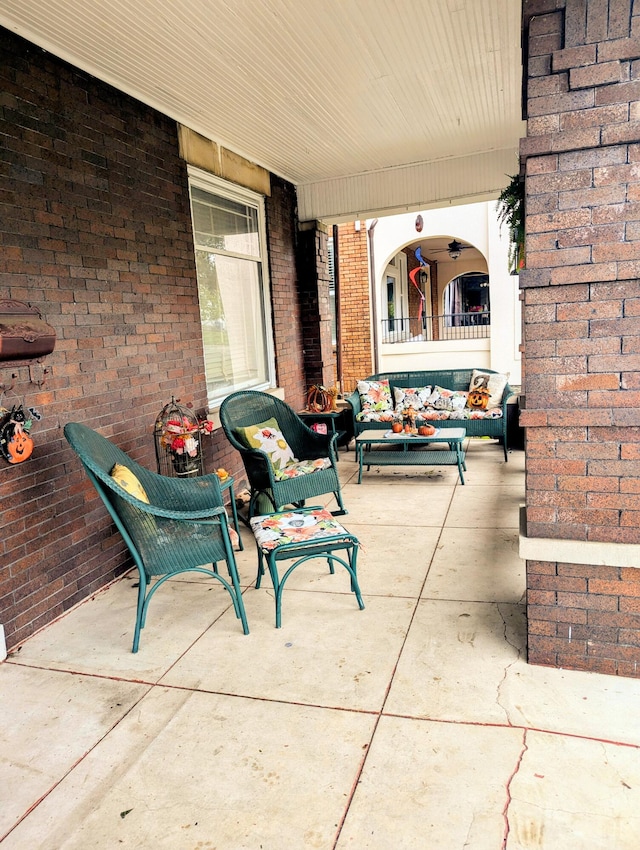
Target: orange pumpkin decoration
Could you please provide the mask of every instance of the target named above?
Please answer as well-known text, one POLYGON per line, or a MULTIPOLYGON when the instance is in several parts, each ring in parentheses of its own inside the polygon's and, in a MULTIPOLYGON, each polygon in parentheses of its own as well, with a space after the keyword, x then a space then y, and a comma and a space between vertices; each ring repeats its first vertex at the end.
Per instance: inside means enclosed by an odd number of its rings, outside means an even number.
POLYGON ((24 461, 30 457, 33 450, 33 441, 29 435, 23 431, 15 431, 7 446, 7 450, 9 463, 19 463, 24 461))
POLYGON ((487 407, 490 395, 489 390, 485 387, 479 387, 468 392, 467 407, 474 409, 485 410, 487 407))
POLYGON ((428 425, 421 425, 418 429, 418 434, 421 436, 431 436, 435 434, 436 430, 434 426, 428 425))
POLYGON ((392 423, 391 429, 394 433, 398 433, 402 432, 402 427, 403 429, 402 423, 398 421, 396 421, 392 423))

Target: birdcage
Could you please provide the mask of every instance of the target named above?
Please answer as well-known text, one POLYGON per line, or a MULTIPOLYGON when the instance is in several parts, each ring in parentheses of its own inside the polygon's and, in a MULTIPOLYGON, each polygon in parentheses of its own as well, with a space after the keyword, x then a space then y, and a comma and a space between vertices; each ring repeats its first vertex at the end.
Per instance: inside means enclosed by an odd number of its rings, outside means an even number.
POLYGON ((157 417, 154 432, 157 467, 160 474, 172 477, 197 476, 204 474, 202 443, 203 427, 193 410, 178 404, 172 396, 171 402, 164 407, 157 417))

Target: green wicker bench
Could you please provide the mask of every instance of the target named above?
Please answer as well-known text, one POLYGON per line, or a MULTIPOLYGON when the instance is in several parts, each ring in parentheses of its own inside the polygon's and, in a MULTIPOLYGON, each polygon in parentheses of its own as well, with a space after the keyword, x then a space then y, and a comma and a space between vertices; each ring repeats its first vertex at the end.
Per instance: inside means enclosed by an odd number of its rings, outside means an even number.
MULTIPOLYGON (((478 414, 468 411, 457 411, 446 418, 442 411, 429 408, 422 417, 418 411, 418 417, 435 425, 439 428, 455 428, 464 427, 468 437, 486 437, 498 439, 503 446, 505 462, 508 458, 507 431, 507 402, 515 394, 507 381, 498 405, 492 409, 491 414, 480 418, 470 418, 478 414)), ((377 373, 362 380, 369 382, 378 382, 387 380, 390 384, 392 405, 395 398, 395 389, 439 387, 458 393, 464 393, 468 391, 474 368, 458 369, 377 373)), ((391 422, 396 415, 395 408, 379 411, 379 422, 363 411, 360 394, 357 389, 352 394, 345 397, 352 409, 354 433, 356 437, 365 430, 372 429, 388 430, 391 422)), ((500 375, 497 371, 487 369, 479 369, 483 374, 500 375)))

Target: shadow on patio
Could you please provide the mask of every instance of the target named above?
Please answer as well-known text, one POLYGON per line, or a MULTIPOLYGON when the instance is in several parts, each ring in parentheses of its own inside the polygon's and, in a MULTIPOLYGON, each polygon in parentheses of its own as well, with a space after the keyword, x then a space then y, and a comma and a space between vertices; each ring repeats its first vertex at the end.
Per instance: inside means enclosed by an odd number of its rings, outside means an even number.
POLYGON ((237 554, 251 634, 244 637, 223 589, 216 585, 203 594, 201 579, 171 581, 155 598, 137 656, 130 652, 136 594, 134 577, 120 580, 32 638, 0 667, 0 706, 3 715, 0 824, 3 850, 125 847, 272 850, 317 848, 477 850, 572 847, 635 850, 640 832, 639 681, 528 666, 525 661, 524 566, 518 555, 518 509, 524 498, 524 454, 514 450, 506 465, 495 442, 476 440, 468 447, 466 485, 460 486, 456 468, 385 468, 365 473, 359 486, 353 452, 341 454, 340 471, 348 514, 342 521, 362 541, 358 575, 367 608, 359 611, 344 569, 331 576, 320 562, 305 565, 290 578, 283 597, 283 628, 274 629, 274 600, 268 579, 255 591, 256 556, 249 532, 243 528, 246 550, 237 554))

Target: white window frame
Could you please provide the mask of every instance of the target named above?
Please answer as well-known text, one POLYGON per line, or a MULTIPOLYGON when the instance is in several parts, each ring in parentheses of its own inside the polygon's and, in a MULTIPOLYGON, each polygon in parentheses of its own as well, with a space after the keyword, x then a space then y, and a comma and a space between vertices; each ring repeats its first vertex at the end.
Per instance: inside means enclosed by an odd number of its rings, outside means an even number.
POLYGON ((406 256, 401 252, 393 257, 387 265, 383 275, 381 297, 381 316, 387 323, 387 331, 384 337, 398 340, 408 338, 410 334, 409 328, 408 303, 409 305, 407 267, 406 256), (407 315, 394 316, 394 328, 392 332, 389 327, 387 288, 388 277, 394 280, 394 314, 399 309, 401 314, 407 315), (404 319, 406 326, 404 330, 400 331, 395 327, 396 320, 404 319))
MULTIPOLYGON (((196 242, 195 225, 191 212, 191 186, 219 196, 254 207, 257 211, 258 222, 259 256, 262 284, 263 316, 262 315, 266 350, 267 380, 247 387, 243 385, 237 389, 250 389, 262 391, 275 387, 275 356, 271 311, 271 293, 266 232, 265 201, 264 196, 246 188, 226 181, 198 168, 188 165, 189 193, 189 206, 194 238, 194 250, 212 250, 207 246, 201 246, 196 242)), ((216 254, 243 259, 256 260, 255 257, 216 249, 216 254)), ((218 409, 225 396, 210 397, 207 389, 210 409, 218 409)), ((227 395, 235 391, 234 387, 228 391, 227 395)))

